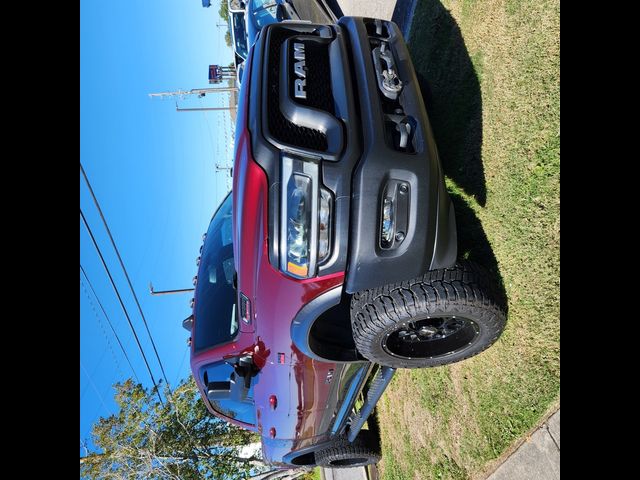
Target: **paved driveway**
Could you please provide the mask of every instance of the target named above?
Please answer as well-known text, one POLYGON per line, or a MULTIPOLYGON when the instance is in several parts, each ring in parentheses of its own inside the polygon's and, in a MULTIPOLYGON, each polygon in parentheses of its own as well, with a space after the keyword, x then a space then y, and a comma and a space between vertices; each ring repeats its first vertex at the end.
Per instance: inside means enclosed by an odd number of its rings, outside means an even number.
POLYGON ((361 16, 391 20, 397 23, 406 39, 408 36, 410 22, 418 0, 325 0, 339 17, 341 12, 342 14, 352 16, 361 16))
MULTIPOLYGON (((336 0, 345 15, 350 16, 365 16, 390 20, 392 17, 396 3, 394 0, 336 0)), ((405 0, 400 0, 400 3, 412 3, 405 0)))

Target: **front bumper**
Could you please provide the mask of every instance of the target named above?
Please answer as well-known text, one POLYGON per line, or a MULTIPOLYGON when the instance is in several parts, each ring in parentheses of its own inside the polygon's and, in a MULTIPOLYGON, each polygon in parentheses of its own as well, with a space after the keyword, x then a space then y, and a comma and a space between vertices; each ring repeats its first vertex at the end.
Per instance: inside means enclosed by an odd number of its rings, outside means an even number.
POLYGON ((347 292, 351 293, 417 277, 432 269, 448 267, 454 264, 457 256, 457 242, 454 210, 444 184, 438 153, 411 58, 399 29, 393 22, 343 16, 338 23, 348 34, 355 86, 360 106, 363 152, 353 174, 352 183, 348 266, 345 287, 347 292), (402 88, 395 102, 382 94, 377 77, 372 50, 382 42, 391 52, 402 88), (381 241, 384 197, 390 197, 397 209, 394 218, 396 228, 390 245, 381 241), (411 137, 404 149, 399 147, 394 113, 399 112, 411 124, 411 137))

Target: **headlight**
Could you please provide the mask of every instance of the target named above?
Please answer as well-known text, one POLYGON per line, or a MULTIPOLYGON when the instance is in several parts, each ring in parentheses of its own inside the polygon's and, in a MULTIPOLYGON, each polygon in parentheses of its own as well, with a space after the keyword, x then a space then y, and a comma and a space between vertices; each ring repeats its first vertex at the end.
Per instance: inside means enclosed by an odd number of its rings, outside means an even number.
POLYGON ((287 183, 286 189, 287 215, 286 219, 287 271, 301 277, 306 277, 309 272, 309 244, 311 229, 311 178, 298 174, 293 174, 287 183))
POLYGON ((282 186, 280 232, 281 236, 280 251, 280 266, 282 271, 297 278, 307 278, 316 275, 317 265, 328 258, 330 252, 332 197, 328 191, 320 187, 319 174, 319 167, 316 163, 283 156, 282 163, 282 186))

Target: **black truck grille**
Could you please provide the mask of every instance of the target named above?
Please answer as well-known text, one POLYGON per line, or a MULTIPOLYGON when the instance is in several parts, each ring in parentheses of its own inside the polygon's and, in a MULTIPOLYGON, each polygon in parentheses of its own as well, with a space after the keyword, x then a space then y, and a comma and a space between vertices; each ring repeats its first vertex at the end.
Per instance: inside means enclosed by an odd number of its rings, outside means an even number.
MULTIPOLYGON (((325 152, 328 147, 327 137, 323 131, 296 125, 282 115, 279 105, 279 88, 280 56, 282 43, 288 38, 299 33, 285 28, 273 29, 269 45, 268 74, 268 94, 267 107, 268 127, 272 136, 279 141, 290 145, 325 152)), ((327 46, 316 42, 304 42, 307 55, 307 100, 296 99, 296 101, 304 105, 314 107, 334 114, 334 102, 332 93, 328 50, 327 46)))
POLYGON ((304 105, 317 108, 321 110, 326 111, 334 115, 335 111, 331 85, 330 66, 328 50, 326 45, 315 42, 304 42, 306 54, 308 59, 312 59, 311 64, 307 64, 307 100, 297 99, 298 102, 304 105))

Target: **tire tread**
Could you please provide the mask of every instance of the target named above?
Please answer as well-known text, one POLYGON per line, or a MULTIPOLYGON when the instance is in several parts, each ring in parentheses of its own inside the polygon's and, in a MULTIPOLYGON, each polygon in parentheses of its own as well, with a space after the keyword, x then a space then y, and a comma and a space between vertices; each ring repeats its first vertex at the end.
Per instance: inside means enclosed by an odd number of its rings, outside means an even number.
POLYGON ((499 297, 485 270, 473 262, 466 260, 460 260, 451 268, 429 271, 419 278, 359 292, 353 295, 351 303, 351 319, 355 344, 359 352, 370 361, 383 365, 399 368, 414 368, 436 366, 463 360, 482 352, 497 340, 505 326, 506 316, 498 301, 499 297), (392 356, 382 349, 381 340, 383 335, 400 322, 410 321, 422 314, 455 312, 473 319, 484 331, 477 343, 483 344, 471 346, 463 356, 454 355, 430 359, 404 359, 392 356))

